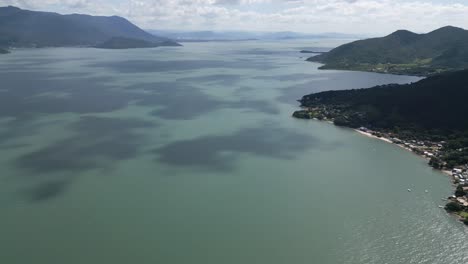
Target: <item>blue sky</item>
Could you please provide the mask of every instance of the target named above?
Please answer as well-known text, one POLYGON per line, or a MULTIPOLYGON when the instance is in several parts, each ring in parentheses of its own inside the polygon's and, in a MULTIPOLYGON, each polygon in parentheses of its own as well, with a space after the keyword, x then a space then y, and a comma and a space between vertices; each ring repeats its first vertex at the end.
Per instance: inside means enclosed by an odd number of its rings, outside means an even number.
POLYGON ((406 29, 418 32, 427 32, 443 26, 450 25, 468 28, 468 0, 315 0, 102 0, 98 1, 88 0, 0 0, 0 5, 14 5, 22 8, 67 13, 86 13, 96 15, 119 15, 127 18, 141 27, 149 29, 232 30, 265 31, 291 31, 315 33, 332 32, 353 33, 375 35, 382 35, 400 29, 406 29))

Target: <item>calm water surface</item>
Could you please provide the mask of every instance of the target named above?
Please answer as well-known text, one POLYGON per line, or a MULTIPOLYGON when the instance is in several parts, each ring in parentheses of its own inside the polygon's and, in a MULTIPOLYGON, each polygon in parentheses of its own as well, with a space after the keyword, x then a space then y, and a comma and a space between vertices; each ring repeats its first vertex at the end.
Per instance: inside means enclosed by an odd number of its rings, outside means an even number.
POLYGON ((0 59, 0 263, 17 264, 85 263, 248 264, 320 263, 325 264, 408 264, 413 263, 448 264, 468 263, 468 239, 466 228, 438 207, 451 192, 450 178, 431 170, 422 159, 389 144, 320 122, 297 120, 290 117, 302 95, 323 90, 361 88, 380 84, 415 82, 417 78, 411 77, 340 71, 318 71, 318 64, 305 62, 298 51, 308 48, 337 46, 339 41, 310 42, 256 42, 187 44, 182 48, 166 48, 114 51, 87 49, 54 49, 16 50, 0 59))

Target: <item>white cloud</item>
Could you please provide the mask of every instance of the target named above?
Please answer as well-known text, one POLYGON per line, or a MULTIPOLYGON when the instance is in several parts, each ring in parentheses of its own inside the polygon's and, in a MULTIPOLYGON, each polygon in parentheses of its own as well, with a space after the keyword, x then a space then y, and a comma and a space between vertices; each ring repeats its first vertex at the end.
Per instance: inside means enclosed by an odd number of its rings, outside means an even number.
POLYGON ((328 0, 104 0, 100 1, 82 0, 0 0, 0 4, 5 5, 9 4, 37 10, 57 11, 64 13, 78 12, 99 15, 122 15, 144 28, 167 29, 233 29, 278 31, 282 30, 312 32, 345 32, 366 33, 382 35, 403 28, 419 32, 426 32, 445 25, 451 25, 468 28, 468 3, 461 0, 449 3, 442 0, 328 0))

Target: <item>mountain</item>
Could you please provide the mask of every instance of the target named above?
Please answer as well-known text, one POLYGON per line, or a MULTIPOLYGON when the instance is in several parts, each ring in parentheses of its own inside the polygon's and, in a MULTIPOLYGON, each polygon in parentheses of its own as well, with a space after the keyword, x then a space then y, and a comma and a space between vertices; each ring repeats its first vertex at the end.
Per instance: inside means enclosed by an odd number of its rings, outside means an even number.
POLYGON ((355 35, 336 33, 313 34, 290 32, 258 32, 236 31, 181 31, 159 30, 148 30, 148 32, 182 42, 209 41, 231 41, 254 40, 277 40, 300 39, 332 38, 355 39, 360 38, 355 35))
POLYGON ((155 36, 141 29, 124 18, 116 16, 109 17, 84 15, 79 14, 63 15, 55 13, 30 11, 21 9, 16 7, 9 6, 7 7, 0 7, 0 46, 29 47, 45 47, 49 46, 53 47, 72 46, 94 46, 109 40, 114 37, 120 37, 144 40, 150 42, 162 45, 176 45, 176 43, 165 38, 155 36))
POLYGON ((340 46, 327 53, 309 58, 308 61, 324 63, 323 69, 359 70, 389 73, 421 75, 429 75, 446 71, 468 69, 468 31, 460 28, 447 26, 426 34, 418 34, 404 30, 400 30, 382 38, 375 38, 357 41, 340 46))
POLYGON ((143 48, 151 48, 160 46, 174 46, 174 44, 172 43, 168 43, 167 45, 163 42, 159 42, 157 43, 140 39, 127 38, 121 37, 114 37, 110 39, 94 47, 97 47, 95 48, 108 49, 122 49, 143 48))

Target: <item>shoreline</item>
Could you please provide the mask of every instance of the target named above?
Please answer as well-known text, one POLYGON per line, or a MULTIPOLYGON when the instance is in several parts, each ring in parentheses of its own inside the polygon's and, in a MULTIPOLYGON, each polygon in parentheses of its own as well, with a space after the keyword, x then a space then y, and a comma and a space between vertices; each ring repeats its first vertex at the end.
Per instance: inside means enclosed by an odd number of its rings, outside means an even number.
MULTIPOLYGON (((431 158, 429 158, 424 155, 419 154, 408 148, 403 145, 396 143, 389 139, 385 137, 379 137, 367 132, 356 129, 352 129, 357 132, 361 135, 365 136, 369 138, 377 139, 390 144, 395 145, 420 157, 424 159, 429 162, 431 158)), ((457 188, 457 184, 454 180, 455 178, 453 172, 448 170, 431 168, 434 170, 442 174, 450 177, 452 186, 455 190, 457 188)), ((467 219, 458 212, 454 211, 449 211, 446 204, 445 210, 448 214, 453 216, 460 222, 468 226, 467 219)), ((464 205, 463 201, 459 201, 455 195, 453 195, 449 197, 448 196, 447 201, 450 202, 464 205)), ((467 202, 466 198, 464 202, 467 202)))
MULTIPOLYGON (((387 138, 383 137, 378 137, 370 133, 362 131, 358 129, 353 129, 354 131, 359 133, 360 134, 367 137, 377 139, 393 145, 395 145, 401 148, 418 156, 428 161, 430 160, 430 159, 423 155, 418 154, 413 151, 410 149, 402 145, 394 143, 393 141, 387 138)), ((435 170, 449 176, 452 176, 452 172, 447 170, 440 170, 432 168, 435 170)))
POLYGON ((454 190, 454 194, 448 197, 445 207, 440 206, 438 207, 443 208, 451 215, 457 215, 464 224, 468 226, 468 165, 460 166, 454 166, 452 170, 447 170, 448 166, 442 165, 436 160, 443 154, 445 141, 438 142, 414 138, 403 138, 391 132, 383 131, 374 131, 364 127, 356 128, 348 126, 344 123, 341 125, 337 125, 334 118, 331 118, 322 113, 328 109, 306 108, 308 110, 295 111, 292 116, 299 119, 310 119, 329 123, 336 126, 352 130, 365 137, 376 139, 388 143, 393 144, 422 158, 426 161, 428 166, 439 173, 450 177, 451 184, 454 190), (437 163, 433 164, 435 158, 437 163))

